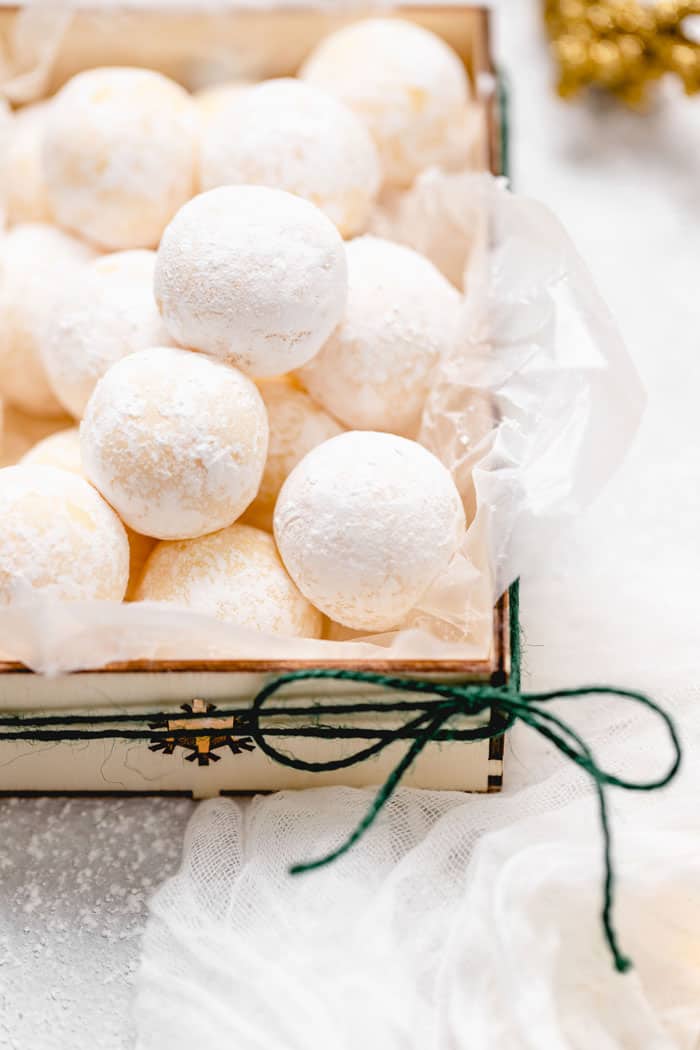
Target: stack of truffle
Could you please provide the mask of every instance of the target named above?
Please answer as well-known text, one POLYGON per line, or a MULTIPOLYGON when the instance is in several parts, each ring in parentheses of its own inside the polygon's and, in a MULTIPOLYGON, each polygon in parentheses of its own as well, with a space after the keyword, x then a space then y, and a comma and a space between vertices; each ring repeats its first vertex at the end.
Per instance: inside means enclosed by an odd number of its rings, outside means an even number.
POLYGON ((297 78, 219 87, 193 96, 157 72, 107 67, 78 74, 52 99, 12 114, 4 175, 9 229, 0 240, 0 394, 27 415, 81 421, 40 441, 17 464, 0 470, 0 604, 18 602, 38 590, 58 599, 156 600, 199 611, 260 632, 317 638, 337 624, 367 634, 398 628, 464 542, 465 520, 461 498, 444 464, 415 441, 434 369, 454 335, 461 295, 429 261, 410 249, 366 233, 380 191, 405 188, 427 167, 453 168, 464 163, 460 136, 470 104, 468 81, 458 57, 438 38, 407 21, 372 19, 342 29, 319 44, 297 78))

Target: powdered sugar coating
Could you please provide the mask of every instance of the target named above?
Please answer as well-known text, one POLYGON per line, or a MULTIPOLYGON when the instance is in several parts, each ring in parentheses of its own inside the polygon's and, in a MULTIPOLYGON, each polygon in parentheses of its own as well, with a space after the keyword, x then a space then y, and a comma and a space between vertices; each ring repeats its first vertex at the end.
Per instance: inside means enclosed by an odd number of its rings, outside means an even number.
POLYGON ((348 299, 344 318, 319 353, 299 373, 302 382, 317 401, 350 428, 384 430, 414 438, 435 366, 455 335, 460 294, 429 261, 410 248, 367 235, 347 244, 348 274, 348 299))
POLYGON ((154 348, 134 353, 114 365, 98 383, 88 404, 81 426, 81 451, 85 473, 131 528, 140 533, 162 539, 182 539, 203 535, 231 524, 255 497, 263 471, 267 449, 268 429, 264 405, 255 385, 238 371, 204 356, 173 348, 154 348))
POLYGON ((271 380, 260 385, 260 391, 267 411, 269 426, 269 440, 268 453, 262 480, 257 496, 245 513, 243 519, 246 523, 271 532, 275 504, 282 485, 292 470, 311 449, 342 432, 343 428, 305 393, 297 389, 284 380, 271 380))
POLYGON ((428 167, 454 161, 454 129, 463 127, 465 109, 469 104, 470 91, 466 73, 456 53, 439 37, 418 25, 396 18, 375 18, 352 23, 325 38, 305 63, 300 75, 307 81, 333 94, 349 106, 364 122, 379 150, 386 184, 399 187, 410 185, 417 174, 428 167))
POLYGON ((129 581, 124 601, 134 601, 143 573, 148 558, 158 541, 152 537, 146 536, 136 532, 126 526, 130 554, 129 581))
POLYGON ((4 229, 7 218, 8 170, 7 157, 10 146, 13 130, 13 120, 10 108, 4 97, 0 96, 0 233, 4 229))
POLYGON ((394 435, 364 431, 343 433, 312 450, 294 469, 281 490, 274 516, 274 534, 285 566, 302 593, 332 620, 357 630, 383 631, 397 626, 450 561, 465 536, 465 516, 460 497, 448 470, 435 456, 416 443, 394 435))
POLYGON ((164 229, 179 207, 195 192, 198 142, 198 120, 195 105, 183 89, 163 75, 149 70, 125 68, 98 68, 78 74, 65 85, 53 101, 46 120, 43 151, 43 166, 50 205, 58 223, 109 250, 156 246, 164 229))
POLYGON ((82 417, 88 400, 97 382, 114 363, 131 353, 154 346, 167 346, 170 340, 157 308, 153 292, 153 279, 156 257, 154 251, 134 250, 105 255, 90 263, 58 302, 40 350, 44 366, 53 389, 63 406, 76 418, 82 417))
POLYGON ((41 153, 45 119, 49 104, 45 102, 25 106, 15 112, 6 158, 7 202, 8 221, 13 224, 28 222, 51 222, 51 214, 43 172, 41 153))
MULTIPOLYGON (((47 436, 35 444, 19 461, 21 465, 53 467, 85 477, 81 456, 79 427, 75 426, 61 430, 47 436)), ((129 547, 129 580, 125 600, 130 600, 139 581, 147 558, 157 541, 151 537, 141 535, 124 525, 129 547)))
POLYGON ((89 483, 72 473, 50 467, 22 465, 0 469, 0 515, 3 525, 0 535, 0 604, 6 605, 26 597, 31 590, 40 591, 53 598, 67 600, 121 600, 126 590, 129 567, 129 549, 125 531, 117 516, 89 483))
POLYGON ((192 95, 201 118, 205 124, 215 117, 234 100, 238 98, 252 86, 250 81, 240 80, 242 81, 228 81, 215 84, 197 91, 192 95))
POLYGON ((302 595, 287 574, 271 536, 263 531, 240 524, 235 525, 198 539, 158 544, 149 558, 135 600, 164 601, 214 616, 218 619, 266 633, 287 636, 317 638, 321 636, 322 616, 302 595))
POLYGON ((79 475, 84 477, 81 460, 79 427, 75 426, 63 429, 50 434, 39 441, 21 457, 20 464, 28 466, 46 466, 53 467, 79 475))
POLYGON ((0 390, 9 400, 28 413, 40 416, 59 416, 64 414, 64 409, 52 391, 40 358, 40 346, 57 301, 85 263, 95 254, 88 246, 53 227, 39 223, 14 226, 0 242, 0 390))
POLYGON ((219 357, 255 377, 279 375, 299 366, 317 353, 343 315, 347 291, 347 272, 344 243, 330 220, 312 204, 281 190, 250 186, 228 186, 204 192, 183 207, 165 231, 158 252, 155 280, 156 299, 171 337, 178 343, 219 357))
POLYGON ((302 197, 318 206, 338 228, 344 238, 364 231, 381 181, 379 159, 375 145, 361 120, 346 106, 321 90, 293 78, 282 78, 261 83, 235 95, 210 118, 203 131, 201 153, 201 183, 204 190, 223 185, 250 184, 279 188, 302 197))

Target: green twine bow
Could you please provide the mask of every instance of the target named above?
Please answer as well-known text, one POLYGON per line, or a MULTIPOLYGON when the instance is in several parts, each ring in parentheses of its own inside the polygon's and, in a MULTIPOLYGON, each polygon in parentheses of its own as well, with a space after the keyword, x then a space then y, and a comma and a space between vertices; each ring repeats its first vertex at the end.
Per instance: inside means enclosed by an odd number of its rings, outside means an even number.
MULTIPOLYGON (((360 823, 339 847, 322 857, 292 866, 290 872, 297 874, 325 866, 348 852, 372 825, 396 789, 403 776, 428 744, 435 739, 488 739, 504 735, 518 720, 531 727, 590 776, 595 789, 603 838, 604 887, 601 917, 603 929, 617 971, 626 972, 632 964, 619 947, 613 921, 614 885, 611 833, 605 788, 613 785, 627 790, 646 792, 662 788, 671 781, 679 769, 682 753, 678 734, 671 718, 659 705, 642 693, 605 686, 593 686, 544 692, 522 693, 504 687, 481 684, 445 684, 349 670, 314 669, 287 673, 266 686, 253 701, 251 712, 256 716, 249 731, 261 750, 276 762, 294 769, 315 772, 337 770, 363 761, 410 734, 412 741, 406 753, 386 779, 360 823), (293 682, 320 679, 345 680, 369 684, 389 690, 431 696, 437 699, 419 704, 400 702, 370 705, 372 710, 393 713, 412 709, 420 712, 397 730, 385 730, 376 742, 346 757, 322 762, 311 762, 288 755, 274 747, 257 726, 265 701, 283 687, 293 682), (559 716, 545 707, 550 701, 579 699, 594 695, 611 696, 631 700, 658 716, 666 729, 672 745, 673 759, 666 773, 655 779, 636 781, 617 776, 598 765, 590 748, 578 733, 559 716), (450 730, 448 723, 456 716, 475 716, 492 709, 497 713, 490 724, 470 730, 450 730)), ((336 705, 336 711, 351 713, 367 711, 367 703, 336 705)))

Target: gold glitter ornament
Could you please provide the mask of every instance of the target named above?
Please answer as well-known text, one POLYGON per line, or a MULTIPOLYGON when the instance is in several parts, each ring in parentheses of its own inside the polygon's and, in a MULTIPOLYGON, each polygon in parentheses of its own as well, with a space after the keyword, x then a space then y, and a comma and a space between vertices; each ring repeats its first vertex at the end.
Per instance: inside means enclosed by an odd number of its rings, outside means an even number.
POLYGON ((567 99, 586 87, 595 86, 608 90, 629 105, 640 106, 645 101, 649 84, 667 73, 677 75, 688 95, 700 92, 700 45, 687 34, 683 26, 684 19, 700 13, 700 0, 659 0, 648 4, 638 0, 544 0, 544 17, 553 53, 559 68, 558 92, 567 99))

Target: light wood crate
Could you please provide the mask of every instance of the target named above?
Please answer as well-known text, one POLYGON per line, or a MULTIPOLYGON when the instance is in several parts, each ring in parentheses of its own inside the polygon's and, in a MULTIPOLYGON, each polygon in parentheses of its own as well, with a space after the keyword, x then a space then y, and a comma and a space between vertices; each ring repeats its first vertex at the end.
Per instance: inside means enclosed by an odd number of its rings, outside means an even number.
MULTIPOLYGON (((182 704, 232 706, 248 703, 265 683, 285 672, 309 667, 346 668, 445 682, 507 682, 510 673, 509 606, 506 595, 493 610, 492 629, 479 658, 462 661, 391 660, 314 662, 294 660, 137 661, 53 678, 38 675, 17 664, 0 664, 0 717, 81 716, 162 713, 171 727, 182 728, 182 704)), ((138 65, 161 70, 191 88, 234 75, 256 78, 293 74, 314 45, 329 32, 362 15, 326 13, 302 9, 258 12, 232 10, 214 15, 180 8, 170 13, 134 7, 107 15, 82 6, 74 12, 53 60, 48 82, 51 91, 79 70, 101 65, 138 65)), ((357 786, 382 782, 406 749, 406 741, 392 744, 373 759, 335 773, 302 772, 277 765, 258 749, 234 754, 225 741, 236 733, 224 726, 220 748, 215 741, 152 751, 147 740, 98 739, 64 742, 25 739, 0 742, 0 793, 109 792, 190 793, 196 797, 340 783, 357 786)), ((483 7, 402 7, 394 13, 428 28, 449 42, 465 64, 482 112, 483 126, 478 163, 482 168, 500 174, 502 158, 501 112, 489 41, 489 14, 483 7)), ((502 783, 503 743, 501 738, 488 741, 430 743, 403 781, 414 786, 475 791, 497 791, 502 783)), ((307 701, 387 698, 372 687, 342 681, 299 682, 284 696, 307 701)), ((287 737, 284 747, 300 757, 339 757, 358 745, 336 740, 320 742, 287 737)), ((19 7, 0 3, 0 40, 10 41, 19 7)), ((488 724, 489 714, 459 720, 462 728, 488 724)), ((376 725, 368 714, 362 725, 376 725)))

